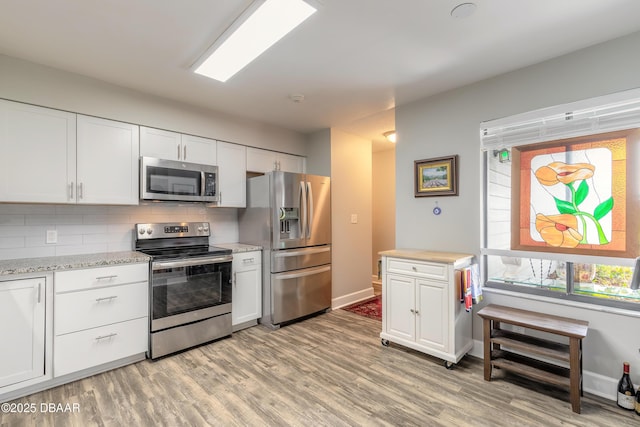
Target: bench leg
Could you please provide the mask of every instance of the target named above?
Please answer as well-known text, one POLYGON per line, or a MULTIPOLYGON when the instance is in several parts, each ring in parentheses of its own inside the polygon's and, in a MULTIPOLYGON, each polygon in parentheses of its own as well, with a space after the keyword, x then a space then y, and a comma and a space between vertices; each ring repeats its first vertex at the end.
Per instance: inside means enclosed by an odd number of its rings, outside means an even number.
POLYGON ((579 338, 570 338, 570 399, 573 412, 580 413, 580 402, 582 391, 581 381, 582 379, 582 368, 580 351, 581 341, 579 338))
POLYGON ((491 334, 491 320, 484 317, 483 322, 483 333, 484 355, 484 379, 489 382, 491 379, 492 366, 491 363, 491 342, 490 338, 491 334))

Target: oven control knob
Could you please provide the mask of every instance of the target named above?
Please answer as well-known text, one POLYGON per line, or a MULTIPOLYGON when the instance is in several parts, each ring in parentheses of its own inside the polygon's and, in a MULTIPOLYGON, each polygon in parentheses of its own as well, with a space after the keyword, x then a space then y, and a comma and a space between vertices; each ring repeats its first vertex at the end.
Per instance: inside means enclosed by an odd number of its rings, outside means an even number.
POLYGON ((202 226, 198 226, 197 228, 199 232, 202 232, 203 228, 202 226))
POLYGON ((146 232, 150 235, 153 233, 153 229, 151 228, 147 228, 146 232))
POLYGON ((140 228, 139 230, 139 234, 143 235, 145 234, 145 230, 144 228, 140 228))
POLYGON ((203 229, 205 231, 203 232, 208 232, 209 230, 209 226, 207 225, 205 225, 203 229))

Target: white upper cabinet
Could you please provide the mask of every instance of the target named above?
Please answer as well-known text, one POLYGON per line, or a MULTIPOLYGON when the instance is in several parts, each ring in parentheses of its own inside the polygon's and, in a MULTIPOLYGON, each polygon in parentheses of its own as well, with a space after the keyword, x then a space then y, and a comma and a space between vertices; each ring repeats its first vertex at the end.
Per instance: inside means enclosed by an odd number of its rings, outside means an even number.
POLYGON ((3 154, 0 158, 0 202, 67 203, 119 204, 138 204, 138 126, 8 101, 0 101, 0 146, 3 154))
POLYGON ((183 161, 202 164, 213 165, 217 165, 217 142, 211 139, 190 135, 182 134, 181 136, 183 161))
POLYGON ((289 172, 304 173, 304 157, 275 152, 275 151, 266 150, 249 147, 247 149, 247 171, 261 173, 277 170, 289 172))
POLYGON ((181 134, 179 133, 141 126, 140 129, 140 156, 148 157, 152 157, 170 160, 181 160, 181 134))
POLYGON ((140 155, 146 157, 153 157, 167 160, 171 160, 212 165, 216 165, 216 141, 210 139, 142 126, 140 129, 140 155))
POLYGON ((0 201, 17 202, 68 203, 75 184, 76 170, 76 114, 9 101, 0 100, 0 186, 0 201))
POLYGON ((219 192, 220 198, 217 206, 222 207, 246 207, 246 146, 218 141, 217 148, 219 192))
POLYGON ((138 204, 139 196, 138 184, 139 180, 139 164, 138 160, 139 144, 139 130, 137 125, 119 122, 86 116, 78 115, 77 120, 77 185, 76 197, 77 203, 105 204, 138 204))
POLYGON ((304 173, 305 171, 305 158, 300 156, 279 153, 277 158, 279 170, 287 172, 304 173))

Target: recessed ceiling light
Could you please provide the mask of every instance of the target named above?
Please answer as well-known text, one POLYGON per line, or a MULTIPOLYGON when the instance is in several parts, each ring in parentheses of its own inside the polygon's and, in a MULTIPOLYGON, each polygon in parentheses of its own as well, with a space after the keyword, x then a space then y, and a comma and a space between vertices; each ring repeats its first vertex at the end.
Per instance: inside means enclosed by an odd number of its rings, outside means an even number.
POLYGON ((275 1, 255 0, 206 52, 192 67, 195 73, 223 82, 230 78, 314 13, 316 9, 303 0, 279 0, 275 1))
POLYGON ((461 3, 453 8, 451 11, 451 16, 454 18, 460 19, 468 17, 472 15, 475 11, 477 7, 475 3, 461 3))

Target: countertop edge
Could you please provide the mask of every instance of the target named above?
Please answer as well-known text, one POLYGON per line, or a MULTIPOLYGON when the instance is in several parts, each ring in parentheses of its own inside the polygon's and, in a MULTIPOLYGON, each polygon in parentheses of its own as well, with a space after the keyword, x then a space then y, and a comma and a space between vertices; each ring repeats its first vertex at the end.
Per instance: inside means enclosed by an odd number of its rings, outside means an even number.
POLYGON ((467 259, 471 259, 476 256, 472 254, 449 252, 445 252, 431 251, 419 249, 393 249, 379 252, 379 255, 383 256, 407 259, 454 264, 467 259))
MULTIPOLYGON (((141 263, 148 263, 151 257, 138 251, 120 251, 118 252, 108 252, 72 255, 45 257, 23 258, 4 260, 0 260, 0 277, 12 276, 43 273, 52 273, 56 271, 101 267, 141 263)), ((262 251, 262 246, 250 244, 236 243, 213 244, 215 246, 233 250, 232 253, 239 253, 255 251, 262 251)))
POLYGON ((73 255, 33 258, 4 260, 0 261, 0 276, 7 276, 25 274, 50 273, 57 271, 111 266, 141 263, 146 263, 150 260, 149 256, 139 252, 133 251, 123 251, 119 252, 111 252, 73 255))

